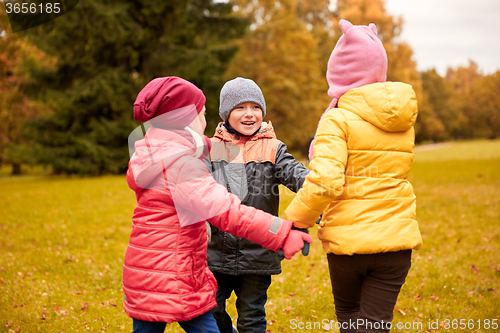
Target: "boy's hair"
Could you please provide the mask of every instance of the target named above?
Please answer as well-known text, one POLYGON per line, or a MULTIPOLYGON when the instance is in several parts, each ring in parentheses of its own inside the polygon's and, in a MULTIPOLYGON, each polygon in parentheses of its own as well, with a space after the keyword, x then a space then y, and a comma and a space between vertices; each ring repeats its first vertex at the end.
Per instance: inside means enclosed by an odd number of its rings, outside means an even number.
POLYGON ((266 114, 266 106, 264 97, 262 92, 258 85, 253 80, 238 77, 225 83, 220 92, 220 101, 219 114, 222 120, 226 122, 232 110, 240 104, 247 102, 252 102, 257 104, 261 107, 263 114, 263 119, 266 114))
POLYGON ((336 105, 339 98, 349 90, 365 85, 386 81, 388 60, 386 52, 382 43, 377 36, 377 27, 372 23, 367 26, 355 26, 351 23, 345 20, 340 20, 339 25, 343 33, 331 54, 328 64, 327 75, 327 79, 329 86, 328 94, 333 100, 331 104, 332 107, 336 105))

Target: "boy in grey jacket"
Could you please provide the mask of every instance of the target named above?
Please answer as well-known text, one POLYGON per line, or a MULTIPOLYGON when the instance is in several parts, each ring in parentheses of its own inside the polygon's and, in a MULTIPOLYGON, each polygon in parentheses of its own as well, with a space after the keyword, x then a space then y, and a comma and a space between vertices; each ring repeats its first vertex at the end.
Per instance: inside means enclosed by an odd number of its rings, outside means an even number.
MULTIPOLYGON (((261 122, 266 114, 266 104, 261 90, 254 81, 238 77, 227 82, 221 90, 219 114, 223 121, 218 126, 212 139, 211 161, 209 169, 217 182, 225 186, 228 191, 238 196, 243 204, 257 208, 278 216, 279 206, 279 184, 283 185, 297 193, 309 171, 287 151, 287 146, 276 138, 271 122, 261 122)), ((239 332, 266 332, 265 305, 272 275, 281 274, 281 264, 277 254, 255 243, 224 232, 212 226, 212 239, 208 246, 208 263, 218 282, 218 289, 216 297, 218 307, 212 310, 221 333, 235 333, 230 317, 225 310, 226 301, 234 290, 237 297, 236 306, 238 313, 237 327, 239 332)))

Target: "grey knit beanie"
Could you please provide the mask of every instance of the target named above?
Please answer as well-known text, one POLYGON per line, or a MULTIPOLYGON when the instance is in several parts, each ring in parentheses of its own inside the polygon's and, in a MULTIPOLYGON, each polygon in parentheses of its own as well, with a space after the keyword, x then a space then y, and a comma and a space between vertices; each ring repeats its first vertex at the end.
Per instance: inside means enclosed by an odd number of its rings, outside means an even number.
POLYGON ((220 101, 219 114, 222 120, 226 122, 231 111, 238 105, 247 102, 252 102, 258 104, 262 109, 264 119, 266 112, 266 106, 264 97, 262 92, 258 85, 252 80, 238 77, 225 83, 220 92, 220 101))

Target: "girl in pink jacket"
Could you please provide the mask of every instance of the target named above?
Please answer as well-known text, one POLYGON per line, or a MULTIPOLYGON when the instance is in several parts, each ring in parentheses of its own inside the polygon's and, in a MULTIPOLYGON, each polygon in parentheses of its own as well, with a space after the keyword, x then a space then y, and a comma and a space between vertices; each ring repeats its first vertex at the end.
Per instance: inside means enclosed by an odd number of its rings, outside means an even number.
POLYGON ((176 322, 187 332, 219 332, 210 310, 217 306, 215 296, 217 288, 216 281, 207 265, 207 232, 205 220, 222 230, 258 243, 274 251, 283 249, 285 257, 289 259, 303 247, 303 241, 312 242, 312 238, 307 234, 291 229, 292 224, 259 210, 242 205, 238 198, 213 179, 201 158, 208 155, 211 143, 203 134, 206 126, 205 115, 205 97, 201 90, 188 81, 175 77, 162 77, 152 81, 140 92, 134 105, 134 118, 149 127, 143 139, 136 141, 127 174, 127 183, 136 192, 137 204, 133 214, 133 227, 126 253, 123 271, 124 309, 133 320, 134 332, 163 332, 167 323, 176 322))

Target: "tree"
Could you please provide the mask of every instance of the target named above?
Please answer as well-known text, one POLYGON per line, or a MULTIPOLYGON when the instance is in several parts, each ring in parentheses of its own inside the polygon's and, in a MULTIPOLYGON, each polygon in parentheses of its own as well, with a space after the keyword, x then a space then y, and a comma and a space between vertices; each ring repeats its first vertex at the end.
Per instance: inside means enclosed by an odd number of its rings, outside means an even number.
MULTIPOLYGON (((345 19, 356 25, 367 25, 372 22, 377 26, 378 36, 381 40, 387 53, 388 59, 388 67, 387 80, 404 82, 412 85, 416 93, 419 106, 419 113, 415 127, 417 141, 428 140, 438 140, 443 138, 444 126, 441 121, 436 115, 432 106, 428 104, 428 98, 422 88, 422 84, 421 79, 417 70, 416 62, 412 60, 413 52, 408 44, 397 39, 402 31, 403 19, 389 14, 385 9, 385 4, 383 0, 337 0, 337 8, 335 15, 338 20, 345 19)), ((341 33, 340 28, 335 23, 335 35, 340 37, 341 33)))
POLYGON ((467 120, 458 102, 458 95, 449 81, 442 77, 433 69, 422 73, 421 74, 423 89, 428 98, 429 103, 433 109, 434 113, 444 126, 443 139, 457 139, 464 136, 464 127, 466 126, 467 120))
POLYGON ((127 137, 138 124, 132 120, 133 103, 140 89, 153 78, 161 76, 180 76, 194 83, 206 93, 209 116, 216 107, 218 99, 217 93, 223 83, 222 76, 230 59, 236 50, 231 40, 243 34, 248 22, 231 14, 231 5, 220 3, 214 4, 211 0, 169 1, 135 0, 110 0, 106 1, 88 0, 82 1, 69 13, 39 27, 31 29, 25 33, 30 40, 48 53, 57 58, 56 69, 51 71, 35 71, 38 85, 29 86, 29 92, 52 107, 55 112, 49 117, 43 117, 32 123, 39 146, 39 159, 42 163, 52 165, 56 173, 98 174, 122 172, 126 170, 128 158, 127 137))
MULTIPOLYGON (((297 0, 297 18, 306 25, 307 30, 311 32, 318 42, 317 50, 320 62, 320 70, 326 73, 326 71, 328 60, 339 36, 335 35, 333 28, 334 26, 338 26, 338 21, 330 7, 330 0, 318 0, 314 1, 304 0, 297 0)), ((328 88, 325 81, 326 90, 328 88)))
POLYGON ((470 89, 465 105, 465 109, 469 118, 470 129, 474 136, 477 137, 494 139, 500 137, 500 72, 493 73, 495 74, 485 76, 477 80, 470 89))
MULTIPOLYGON (((478 132, 478 128, 474 129, 472 125, 477 117, 477 107, 470 104, 471 93, 472 89, 483 76, 478 71, 478 67, 473 61, 469 61, 468 67, 459 66, 457 69, 448 68, 445 78, 447 83, 451 88, 453 92, 452 102, 456 112, 461 115, 459 119, 464 125, 460 131, 461 136, 467 137, 469 138, 477 136, 478 132)), ((476 125, 480 125, 477 122, 476 125)))
POLYGON ((26 121, 49 111, 44 105, 29 98, 23 93, 23 86, 31 81, 27 67, 41 68, 53 66, 53 61, 42 52, 22 38, 11 32, 6 13, 1 10, 0 15, 0 162, 12 164, 12 174, 21 174, 21 164, 34 162, 32 158, 31 141, 24 131, 24 125, 26 121))
POLYGON ((329 101, 325 76, 326 67, 322 72, 318 52, 318 41, 308 29, 305 23, 300 21, 298 15, 298 2, 293 0, 280 1, 280 2, 262 0, 258 1, 237 1, 239 12, 249 15, 253 29, 241 42, 239 50, 228 71, 226 78, 231 79, 240 76, 253 79, 262 89, 265 97, 268 111, 268 116, 272 121, 277 133, 278 138, 284 141, 293 149, 307 147, 309 139, 314 135, 320 117, 328 105, 329 101))
POLYGON ((468 67, 459 66, 457 69, 448 68, 445 78, 451 84, 453 88, 458 94, 463 96, 469 93, 473 86, 482 76, 478 71, 478 65, 470 59, 468 67))
POLYGON ((423 91, 418 98, 419 111, 417 121, 415 125, 415 142, 421 142, 429 140, 434 141, 441 140, 445 138, 445 134, 446 132, 445 127, 436 115, 432 106, 428 101, 428 95, 423 91))

